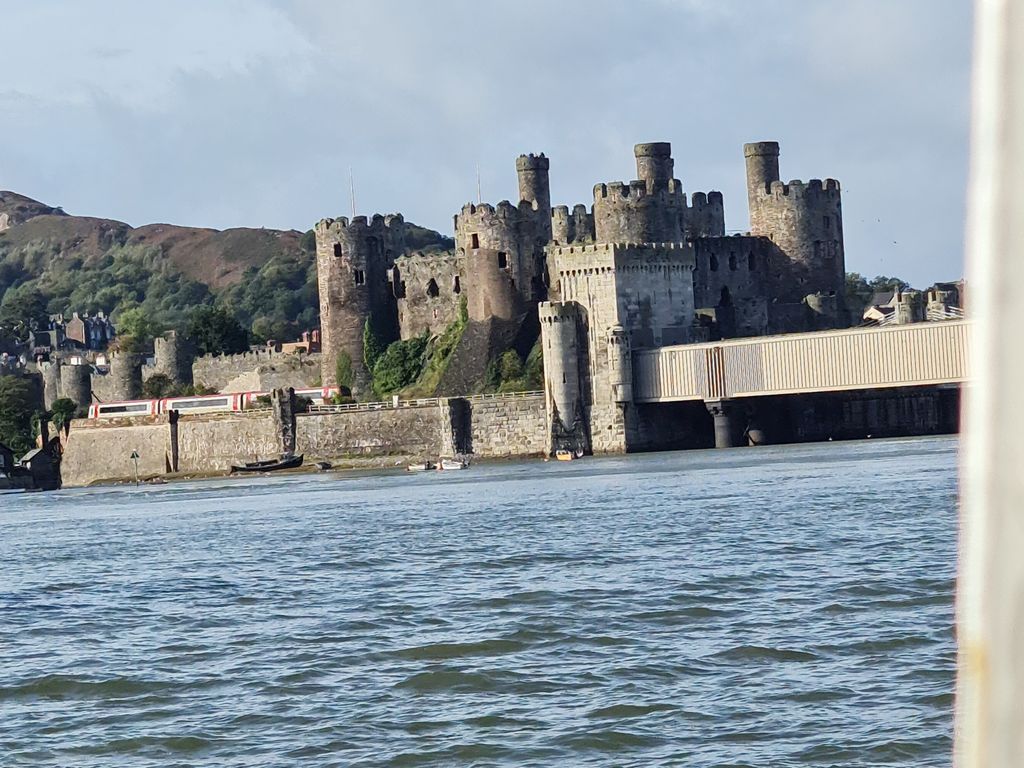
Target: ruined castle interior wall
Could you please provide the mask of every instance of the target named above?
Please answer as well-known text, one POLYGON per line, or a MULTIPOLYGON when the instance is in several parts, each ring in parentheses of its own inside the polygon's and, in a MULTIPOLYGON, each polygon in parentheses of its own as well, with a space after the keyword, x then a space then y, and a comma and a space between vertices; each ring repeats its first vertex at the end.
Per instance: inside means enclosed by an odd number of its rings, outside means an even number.
POLYGON ((192 377, 196 386, 219 392, 233 392, 264 391, 275 388, 319 386, 321 377, 320 354, 298 354, 277 352, 270 350, 259 350, 235 355, 207 355, 196 359, 192 366, 192 377))
POLYGON ((388 281, 388 272, 394 265, 394 259, 403 253, 405 245, 404 219, 399 215, 385 217, 377 215, 368 221, 363 215, 352 219, 324 220, 316 225, 317 259, 322 345, 321 372, 323 384, 336 384, 338 356, 343 352, 350 358, 354 380, 353 389, 358 393, 369 387, 369 374, 363 362, 363 331, 366 321, 372 315, 375 326, 386 339, 392 332, 397 337, 397 307, 392 288, 388 281))
POLYGON ((485 458, 508 458, 518 456, 539 456, 546 453, 548 446, 547 415, 544 396, 539 394, 531 397, 514 396, 471 399, 469 447, 474 456, 485 458))
POLYGON ((421 335, 426 332, 432 335, 441 333, 458 318, 460 303, 465 295, 464 259, 452 252, 443 253, 413 254, 397 258, 391 276, 392 287, 397 300, 400 335, 404 341, 421 335))
POLYGON ((469 318, 481 322, 495 318, 501 320, 510 320, 516 318, 522 311, 523 305, 515 278, 507 260, 498 251, 482 248, 467 252, 465 259, 465 285, 469 318))

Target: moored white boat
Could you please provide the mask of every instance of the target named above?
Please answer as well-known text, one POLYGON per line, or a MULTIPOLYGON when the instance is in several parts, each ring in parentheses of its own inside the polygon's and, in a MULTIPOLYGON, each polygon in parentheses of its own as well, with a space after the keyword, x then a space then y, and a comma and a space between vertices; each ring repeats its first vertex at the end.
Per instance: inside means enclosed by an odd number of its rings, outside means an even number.
POLYGON ((463 470, 469 468, 469 463, 460 459, 450 458, 452 459, 441 459, 438 469, 443 471, 458 470, 463 470))

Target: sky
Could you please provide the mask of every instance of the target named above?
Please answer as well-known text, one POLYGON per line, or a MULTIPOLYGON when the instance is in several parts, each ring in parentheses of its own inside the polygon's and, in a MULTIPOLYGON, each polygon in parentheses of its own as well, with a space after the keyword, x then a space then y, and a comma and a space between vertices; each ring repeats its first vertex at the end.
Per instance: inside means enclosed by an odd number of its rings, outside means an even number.
POLYGON ((687 191, 723 191, 729 232, 748 228, 742 147, 748 141, 779 140, 783 179, 837 178, 842 183, 847 271, 901 276, 919 287, 961 276, 968 148, 972 21, 970 0, 519 0, 510 4, 461 0, 31 0, 1 0, 0 186, 75 213, 122 220, 136 226, 156 222, 223 228, 241 226, 307 230, 320 218, 351 214, 350 174, 359 214, 402 212, 407 219, 451 235, 453 213, 476 196, 478 167, 484 201, 517 198, 514 158, 524 152, 545 152, 550 158, 553 203, 591 203, 594 183, 634 178, 633 144, 646 141, 672 141, 676 172, 687 191))

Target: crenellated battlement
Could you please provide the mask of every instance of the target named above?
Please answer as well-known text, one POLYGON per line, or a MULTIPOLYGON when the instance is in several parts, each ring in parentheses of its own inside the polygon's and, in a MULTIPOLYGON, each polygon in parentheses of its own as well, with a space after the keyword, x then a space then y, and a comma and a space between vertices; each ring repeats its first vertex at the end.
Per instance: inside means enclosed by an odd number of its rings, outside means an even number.
POLYGON ((693 192, 687 207, 696 210, 700 210, 710 207, 721 207, 725 204, 722 193, 718 191, 712 191, 707 193, 701 192, 693 192))
POLYGON ((830 178, 824 181, 817 179, 812 179, 806 182, 799 180, 792 180, 787 183, 773 180, 764 195, 776 198, 789 198, 794 200, 807 199, 836 199, 841 193, 839 181, 830 178))
POLYGON ((550 160, 546 157, 544 153, 536 154, 530 153, 521 155, 517 158, 516 165, 517 171, 525 171, 529 170, 538 171, 548 171, 550 167, 550 160))
POLYGON ((569 322, 576 323, 579 318, 579 312, 578 307, 575 303, 559 302, 549 302, 545 301, 538 304, 538 310, 539 318, 541 323, 552 324, 569 322))
POLYGON ((619 200, 635 202, 645 198, 680 200, 685 198, 681 182, 675 178, 667 182, 667 186, 652 193, 645 181, 635 180, 628 182, 616 182, 600 183, 594 186, 594 195, 595 203, 599 200, 615 201, 619 200))
POLYGON ((326 218, 317 223, 315 230, 317 236, 327 236, 334 234, 338 236, 355 237, 363 235, 384 234, 404 231, 404 218, 400 213, 386 215, 376 214, 369 218, 363 215, 355 216, 351 220, 347 217, 326 218))

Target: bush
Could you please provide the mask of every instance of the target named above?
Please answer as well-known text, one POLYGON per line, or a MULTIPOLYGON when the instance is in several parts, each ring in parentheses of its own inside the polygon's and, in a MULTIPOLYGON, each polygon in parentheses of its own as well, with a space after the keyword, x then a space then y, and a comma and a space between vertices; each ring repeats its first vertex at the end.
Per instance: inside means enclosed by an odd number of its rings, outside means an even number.
MULTIPOLYGON (((53 402, 49 416, 51 421, 57 429, 61 429, 80 413, 79 405, 69 398, 59 398, 53 402)), ((87 408, 88 404, 84 404, 83 409, 87 408)))
POLYGON ((378 359, 373 368, 373 387, 378 397, 385 397, 413 383, 422 371, 424 363, 424 354, 427 348, 428 336, 424 335, 405 341, 393 342, 378 359))
POLYGON ((205 306, 196 308, 190 316, 188 327, 188 335, 193 341, 199 354, 234 354, 247 351, 249 343, 249 333, 229 312, 222 308, 205 306))

